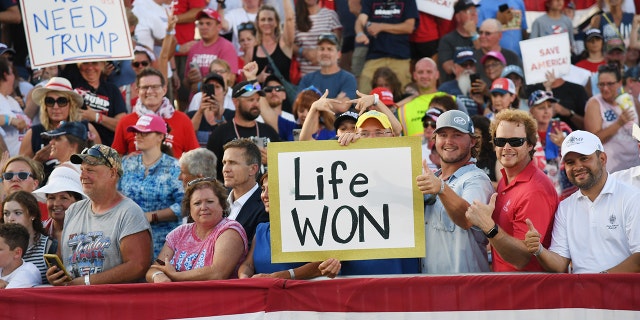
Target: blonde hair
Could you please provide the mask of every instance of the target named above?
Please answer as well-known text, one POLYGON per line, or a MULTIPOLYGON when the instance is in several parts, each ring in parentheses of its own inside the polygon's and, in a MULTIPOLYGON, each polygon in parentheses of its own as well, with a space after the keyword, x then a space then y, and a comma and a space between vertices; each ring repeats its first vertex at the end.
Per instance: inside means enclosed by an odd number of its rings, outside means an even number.
POLYGON ((45 99, 50 92, 54 92, 59 95, 66 97, 69 101, 69 113, 68 118, 64 120, 69 122, 76 121, 81 121, 82 117, 78 106, 73 98, 71 93, 63 91, 51 90, 44 94, 40 100, 35 102, 40 106, 40 115, 39 115, 41 123, 45 129, 47 131, 55 129, 52 125, 51 121, 49 120, 49 116, 47 112, 47 108, 44 102, 45 99))
POLYGON ((274 13, 276 22, 276 26, 274 30, 274 34, 277 40, 279 38, 281 34, 280 18, 278 14, 278 13, 274 7, 269 5, 262 5, 259 9, 256 16, 256 42, 258 45, 262 44, 262 32, 260 28, 259 27, 259 22, 260 14, 264 11, 270 11, 274 13))

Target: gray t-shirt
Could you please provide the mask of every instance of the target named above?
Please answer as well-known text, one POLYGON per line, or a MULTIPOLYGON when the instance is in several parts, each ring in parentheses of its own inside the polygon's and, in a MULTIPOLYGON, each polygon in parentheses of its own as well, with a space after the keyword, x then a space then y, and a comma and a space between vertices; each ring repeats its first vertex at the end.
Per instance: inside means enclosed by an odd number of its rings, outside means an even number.
MULTIPOLYGON (((142 210, 134 201, 125 197, 121 202, 104 214, 97 215, 93 213, 90 199, 82 200, 71 205, 66 212, 62 237, 62 251, 63 263, 71 276, 76 277, 103 272, 123 263, 120 248, 120 241, 125 237, 146 230, 151 233, 150 226, 142 210)), ((150 252, 154 251, 150 247, 150 252)))

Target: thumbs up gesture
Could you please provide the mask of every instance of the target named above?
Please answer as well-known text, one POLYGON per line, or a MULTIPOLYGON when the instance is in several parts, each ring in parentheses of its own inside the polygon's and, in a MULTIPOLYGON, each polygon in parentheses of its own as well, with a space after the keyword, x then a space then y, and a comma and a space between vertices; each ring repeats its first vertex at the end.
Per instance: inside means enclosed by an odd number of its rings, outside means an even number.
POLYGON ((423 160, 422 164, 423 168, 423 173, 416 178, 417 185, 420 191, 424 194, 435 194, 439 193, 442 187, 442 180, 435 175, 428 166, 426 160, 423 160))
POLYGON ((466 218, 474 225, 481 229, 485 233, 489 232, 493 228, 495 224, 492 218, 493 211, 494 211, 497 193, 493 193, 488 204, 477 200, 474 200, 473 204, 470 205, 465 214, 466 218))
POLYGON ((528 227, 528 230, 525 236, 524 242, 526 246, 529 253, 534 254, 538 253, 541 248, 540 238, 540 234, 535 228, 531 220, 527 218, 525 221, 528 227))

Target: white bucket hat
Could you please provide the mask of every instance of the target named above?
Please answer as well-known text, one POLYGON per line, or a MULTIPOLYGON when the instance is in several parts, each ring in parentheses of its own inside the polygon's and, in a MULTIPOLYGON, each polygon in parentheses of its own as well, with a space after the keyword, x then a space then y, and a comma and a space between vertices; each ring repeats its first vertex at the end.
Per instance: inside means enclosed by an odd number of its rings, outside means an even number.
POLYGON ((61 192, 76 192, 80 194, 85 198, 87 197, 82 190, 80 179, 80 174, 77 170, 66 165, 63 164, 56 167, 49 176, 48 181, 46 185, 32 192, 39 200, 46 201, 46 195, 61 192))

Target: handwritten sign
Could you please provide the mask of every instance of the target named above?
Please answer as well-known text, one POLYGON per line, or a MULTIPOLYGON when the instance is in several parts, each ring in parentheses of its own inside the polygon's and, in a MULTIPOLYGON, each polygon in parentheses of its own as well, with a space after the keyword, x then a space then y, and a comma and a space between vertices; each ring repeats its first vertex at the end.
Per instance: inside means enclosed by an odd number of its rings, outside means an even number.
POLYGON ((419 11, 433 15, 444 19, 451 20, 454 14, 454 5, 457 0, 417 0, 416 4, 419 11))
POLYGON ((546 72, 553 70, 554 74, 558 78, 568 73, 571 65, 571 49, 568 34, 564 33, 551 35, 522 41, 519 43, 522 54, 523 66, 527 85, 539 83, 546 81, 546 72))
POLYGON ((130 33, 124 6, 121 0, 20 0, 22 11, 22 15, 32 67, 37 68, 54 65, 101 60, 114 60, 133 59, 133 50, 130 33))
POLYGON ((389 258, 422 257, 425 253, 423 196, 417 188, 415 177, 421 173, 421 150, 419 137, 362 139, 346 147, 339 145, 337 141, 317 141, 270 143, 268 149, 272 262, 298 262, 323 260, 330 257, 346 260, 389 258))

